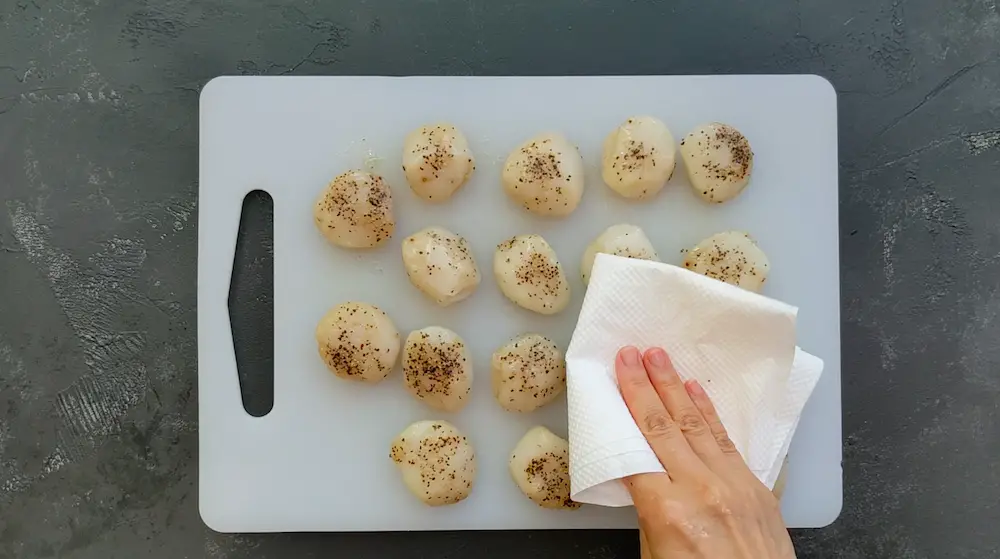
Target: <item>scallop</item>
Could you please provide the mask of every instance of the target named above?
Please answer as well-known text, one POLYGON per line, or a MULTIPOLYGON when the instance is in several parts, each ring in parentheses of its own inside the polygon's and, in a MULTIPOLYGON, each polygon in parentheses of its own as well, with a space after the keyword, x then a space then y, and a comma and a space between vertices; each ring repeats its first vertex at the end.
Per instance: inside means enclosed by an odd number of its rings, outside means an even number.
POLYGON ((577 208, 582 197, 584 186, 584 166, 579 150, 559 133, 543 133, 528 140, 516 148, 508 157, 502 172, 502 181, 506 194, 520 206, 536 215, 558 217, 567 216, 577 208))
POLYGON ((557 313, 564 309, 570 301, 570 288, 566 276, 553 248, 540 235, 528 234, 516 236, 498 245, 494 255, 494 273, 499 286, 504 295, 514 303, 526 309, 542 314, 549 315, 557 313))
POLYGON ((441 306, 447 306, 466 299, 475 291, 481 280, 480 272, 466 238, 441 227, 428 227, 406 238, 402 244, 402 258, 407 275, 411 283, 427 296, 441 306))
POLYGON ((712 278, 755 292, 759 292, 766 280, 769 272, 769 262, 766 256, 749 234, 739 231, 726 231, 714 235, 700 242, 692 249, 688 251, 684 261, 685 268, 712 278))
POLYGON ((657 118, 649 116, 635 116, 628 119, 608 135, 603 143, 602 164, 602 178, 609 187, 623 197, 637 200, 651 197, 660 191, 673 174, 675 167, 675 140, 666 125, 657 118))
POLYGON ((513 479, 521 491, 530 499, 543 508, 556 509, 576 509, 580 507, 580 503, 572 501, 570 496, 569 455, 569 442, 542 426, 536 426, 527 432, 514 449, 509 459, 509 469, 513 479))
POLYGON ((495 398, 504 409, 515 412, 530 412, 553 401, 566 389, 566 365, 563 353, 554 342, 539 334, 530 333, 521 335, 505 344, 494 352, 491 360, 492 387, 495 398))
POLYGON ((400 348, 400 336, 398 330, 386 313, 374 305, 358 302, 345 302, 334 307, 322 317, 315 331, 319 354, 328 368, 340 378, 375 383, 386 378, 396 363, 400 348))
POLYGON ((582 259, 581 272, 582 278, 585 285, 589 284, 589 279, 597 254, 602 253, 631 258, 655 261, 660 261, 658 256, 650 241, 642 229, 637 226, 629 224, 618 224, 608 228, 587 246, 582 259))
POLYGON ((329 242, 342 248, 369 248, 379 246, 391 238, 395 228, 395 221, 391 191, 387 184, 381 176, 358 170, 353 170, 342 174, 333 179, 320 195, 314 206, 314 220, 317 227, 329 242))
POLYGON ((748 139, 739 131, 730 125, 721 123, 710 123, 699 127, 688 134, 680 143, 680 152, 685 165, 691 186, 700 197, 709 202, 722 203, 734 198, 742 192, 749 182, 753 166, 753 154, 748 139))
POLYGON ((475 451, 468 439, 457 427, 444 420, 424 420, 411 424, 391 442, 390 456, 401 472, 405 486, 419 499, 427 505, 438 506, 458 503, 470 495, 475 481, 477 468, 475 451))
POLYGON ((420 127, 408 134, 404 140, 402 166, 406 179, 414 193, 425 200, 433 202, 442 202, 447 200, 467 182, 475 169, 474 157, 464 134, 451 123, 438 123, 420 127))
POLYGON ((457 333, 446 328, 438 326, 430 326, 410 333, 406 340, 403 350, 403 362, 404 380, 407 390, 415 397, 434 409, 451 412, 457 411, 466 406, 473 379, 472 359, 466 343, 457 333))

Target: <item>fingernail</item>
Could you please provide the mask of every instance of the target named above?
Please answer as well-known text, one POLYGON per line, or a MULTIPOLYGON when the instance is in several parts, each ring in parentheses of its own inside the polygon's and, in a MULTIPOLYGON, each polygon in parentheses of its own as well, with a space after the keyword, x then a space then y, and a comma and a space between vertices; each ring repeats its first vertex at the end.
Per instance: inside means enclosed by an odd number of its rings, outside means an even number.
POLYGON ((623 364, 630 366, 635 366, 639 365, 641 359, 638 351, 635 347, 629 346, 622 349, 620 353, 623 364))
POLYGON ((685 385, 690 395, 695 396, 704 396, 705 393, 703 388, 697 380, 692 379, 688 381, 685 385))
POLYGON ((667 358, 665 351, 659 348, 654 348, 648 352, 648 357, 651 364, 655 366, 660 367, 665 366, 667 358))

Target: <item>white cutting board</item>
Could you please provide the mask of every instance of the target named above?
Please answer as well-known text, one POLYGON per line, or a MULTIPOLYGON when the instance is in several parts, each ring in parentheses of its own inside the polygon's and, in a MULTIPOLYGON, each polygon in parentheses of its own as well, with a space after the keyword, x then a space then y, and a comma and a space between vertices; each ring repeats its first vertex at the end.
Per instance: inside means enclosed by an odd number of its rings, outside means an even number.
POLYGON ((835 92, 828 82, 815 76, 650 77, 494 78, 446 77, 223 77, 206 84, 200 98, 200 161, 198 302, 200 461, 200 510, 205 523, 221 532, 602 528, 635 527, 634 510, 586 506, 575 512, 542 510, 521 495, 506 471, 509 452, 531 425, 542 424, 566 436, 565 400, 524 416, 503 412, 491 397, 488 362, 492 351, 520 331, 538 331, 564 345, 569 341, 584 292, 578 269, 584 246, 607 226, 625 221, 643 226, 664 261, 680 263, 683 249, 720 230, 741 229, 751 232, 769 256, 773 268, 764 294, 799 306, 799 345, 824 359, 827 366, 794 439, 783 511, 791 527, 828 525, 839 513, 842 492, 841 463, 837 122, 835 92), (422 406, 404 391, 399 371, 378 386, 364 386, 333 377, 319 359, 312 332, 327 308, 347 300, 367 301, 386 310, 402 333, 437 323, 463 334, 473 352, 476 375, 471 403, 458 414, 443 414, 422 406), (746 134, 756 155, 752 183, 738 199, 723 205, 708 205, 695 198, 680 167, 668 187, 648 203, 630 203, 613 195, 601 182, 598 167, 601 139, 621 121, 634 114, 655 114, 668 124, 678 141, 694 126, 707 121, 730 122, 746 134), (250 417, 242 407, 226 304, 242 200, 252 189, 265 189, 274 199, 275 396, 273 410, 263 418, 250 417), (410 422, 432 418, 451 420, 470 437, 478 454, 479 474, 471 497, 455 506, 426 508, 407 492, 389 456, 389 441, 410 422), (543 130, 560 130, 578 145, 587 166, 586 190, 580 208, 565 220, 545 220, 525 213, 506 199, 498 182, 503 159, 519 142, 543 130), (390 244, 370 252, 347 251, 328 245, 312 224, 312 203, 335 174, 364 166, 384 175, 393 190, 398 229, 390 244), (543 317, 515 307, 503 298, 491 276, 492 251, 498 242, 519 233, 540 233, 554 246, 573 284, 573 303, 557 317, 543 317), (442 225, 468 237, 485 279, 471 299, 446 309, 438 308, 408 283, 401 264, 400 241, 428 225, 442 225), (478 163, 472 179, 449 203, 431 206, 410 193, 400 170, 403 136, 414 127, 439 120, 451 121, 467 134, 478 163))

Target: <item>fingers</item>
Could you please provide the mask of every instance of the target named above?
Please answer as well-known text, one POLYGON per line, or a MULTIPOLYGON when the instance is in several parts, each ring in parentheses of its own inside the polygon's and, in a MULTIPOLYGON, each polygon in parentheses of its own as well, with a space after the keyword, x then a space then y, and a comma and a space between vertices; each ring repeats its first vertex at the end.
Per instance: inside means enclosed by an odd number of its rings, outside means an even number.
POLYGON ((673 421, 664 404, 651 382, 643 363, 639 351, 634 347, 629 346, 619 351, 616 360, 616 373, 624 400, 636 423, 664 467, 672 477, 685 471, 690 471, 702 465, 692 450, 678 425, 673 421))
POLYGON ((684 385, 694 404, 704 418, 719 450, 726 455, 739 457, 739 452, 729 437, 716 409, 701 385, 695 380, 691 380, 684 385))
POLYGON ((721 456, 721 452, 705 418, 696 406, 665 351, 660 348, 653 348, 646 351, 644 358, 645 367, 652 384, 673 420, 684 435, 693 451, 706 462, 714 461, 721 456))

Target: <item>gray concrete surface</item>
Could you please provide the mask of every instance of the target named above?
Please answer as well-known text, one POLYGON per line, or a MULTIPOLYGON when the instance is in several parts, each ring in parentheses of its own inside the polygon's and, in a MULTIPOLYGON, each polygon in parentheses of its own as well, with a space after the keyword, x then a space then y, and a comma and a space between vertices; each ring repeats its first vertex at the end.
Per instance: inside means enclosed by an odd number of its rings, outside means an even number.
POLYGON ((795 1, 627 0, 363 0, 356 2, 250 0, 0 0, 0 466, 0 558, 170 558, 259 559, 309 557, 582 557, 601 559, 636 556, 635 535, 628 532, 225 536, 209 532, 197 513, 195 357, 197 98, 200 85, 219 74, 460 74, 819 73, 831 79, 840 94, 841 197, 846 501, 841 519, 828 529, 795 532, 799 558, 1000 558, 1000 220, 1000 10, 994 0, 799 0, 795 1))

